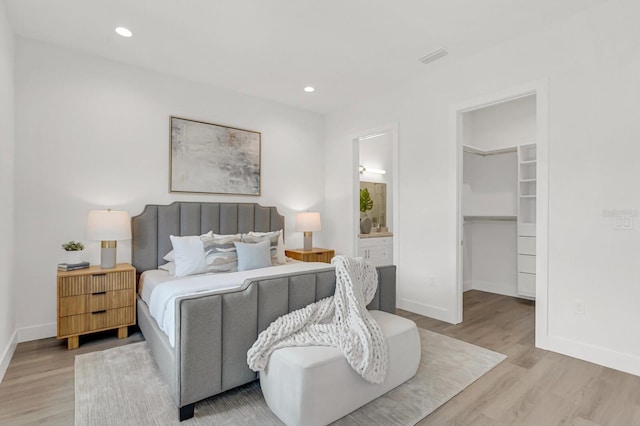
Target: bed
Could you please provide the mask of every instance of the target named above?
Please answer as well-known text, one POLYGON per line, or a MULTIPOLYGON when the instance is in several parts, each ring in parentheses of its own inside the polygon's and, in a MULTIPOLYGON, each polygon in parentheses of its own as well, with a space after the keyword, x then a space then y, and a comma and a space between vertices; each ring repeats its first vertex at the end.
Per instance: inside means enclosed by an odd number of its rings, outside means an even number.
MULTIPOLYGON (((247 367, 246 354, 260 332, 278 317, 333 294, 335 289, 335 272, 329 264, 286 266, 278 269, 265 268, 264 273, 252 273, 235 287, 175 296, 171 301, 173 335, 171 341, 152 316, 148 305, 139 293, 137 302, 138 324, 149 346, 152 356, 169 388, 176 404, 180 421, 193 417, 196 402, 257 379, 257 374, 247 367)), ((169 205, 147 205, 141 214, 132 218, 132 262, 139 275, 147 271, 153 271, 166 262, 162 259, 172 248, 169 235, 197 235, 212 231, 217 234, 247 233, 251 231, 266 232, 284 229, 284 218, 275 207, 265 207, 252 203, 221 203, 175 202, 169 205)), ((395 313, 396 295, 396 271, 394 265, 378 267, 378 291, 368 308, 395 313)))

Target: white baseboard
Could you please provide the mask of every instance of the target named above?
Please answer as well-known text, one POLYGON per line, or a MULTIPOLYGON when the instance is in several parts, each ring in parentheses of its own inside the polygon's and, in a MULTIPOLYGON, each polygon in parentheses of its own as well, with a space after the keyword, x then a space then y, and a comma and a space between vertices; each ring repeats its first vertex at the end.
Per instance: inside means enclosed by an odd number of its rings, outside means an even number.
POLYGON ((463 292, 465 292, 473 289, 473 285, 472 281, 465 281, 463 284, 463 292))
POLYGON ((548 336, 545 340, 546 346, 548 350, 614 369, 638 376, 640 376, 640 357, 631 354, 619 352, 599 346, 583 343, 560 337, 554 336, 548 336))
MULTIPOLYGON (((488 292, 507 296, 518 297, 517 288, 512 285, 508 285, 491 282, 476 280, 472 280, 470 283, 470 289, 488 292)), ((465 287, 467 285, 465 282, 465 287)))
POLYGON ((43 324, 32 326, 19 328, 17 331, 18 339, 19 343, 41 339, 45 338, 54 337, 57 335, 57 322, 52 322, 54 323, 43 324))
POLYGON ((455 325, 455 320, 449 310, 432 305, 420 303, 404 299, 397 299, 397 306, 398 308, 432 318, 450 323, 455 325))
POLYGON ((2 382, 5 373, 9 365, 16 348, 18 342, 17 339, 17 330, 15 330, 7 346, 3 352, 0 358, 0 382, 2 382))

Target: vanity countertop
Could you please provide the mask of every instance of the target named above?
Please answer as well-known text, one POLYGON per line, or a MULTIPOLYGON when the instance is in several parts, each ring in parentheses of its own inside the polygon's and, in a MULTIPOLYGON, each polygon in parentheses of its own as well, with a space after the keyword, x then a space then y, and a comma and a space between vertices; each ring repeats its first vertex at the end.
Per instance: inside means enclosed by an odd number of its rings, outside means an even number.
POLYGON ((359 238, 375 238, 390 237, 394 236, 392 232, 372 232, 368 234, 361 234, 360 233, 359 238))

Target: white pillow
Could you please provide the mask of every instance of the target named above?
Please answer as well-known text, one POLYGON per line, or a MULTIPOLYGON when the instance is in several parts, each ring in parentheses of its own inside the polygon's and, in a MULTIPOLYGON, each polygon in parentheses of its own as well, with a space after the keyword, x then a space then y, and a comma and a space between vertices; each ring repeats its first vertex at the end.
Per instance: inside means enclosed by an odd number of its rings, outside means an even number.
POLYGON ((238 259, 238 271, 257 269, 271 266, 272 263, 270 253, 270 242, 267 240, 256 243, 250 243, 234 242, 237 251, 238 259))
MULTIPOLYGON (((175 255, 174 250, 172 250, 166 254, 166 255, 162 258, 168 262, 175 262, 175 255)), ((210 231, 200 236, 201 238, 206 237, 210 237, 213 235, 213 231, 210 231)))
POLYGON ((207 268, 206 258, 203 244, 199 236, 189 236, 181 237, 171 235, 170 239, 172 243, 175 257, 175 277, 182 277, 206 272, 207 268))
POLYGON ((278 238, 277 253, 277 260, 278 264, 285 264, 286 262, 285 250, 283 236, 283 230, 281 230, 278 238))
POLYGON ((170 262, 175 262, 175 254, 173 248, 171 251, 166 254, 163 258, 165 261, 170 262))
POLYGON ((158 269, 164 270, 168 272, 170 275, 175 276, 175 262, 173 261, 159 266, 158 269))
POLYGON ((279 231, 267 232, 250 232, 247 234, 243 234, 243 242, 247 242, 251 243, 261 241, 267 239, 271 242, 272 258, 272 264, 274 265, 286 263, 285 251, 283 239, 283 230, 277 230, 279 231))

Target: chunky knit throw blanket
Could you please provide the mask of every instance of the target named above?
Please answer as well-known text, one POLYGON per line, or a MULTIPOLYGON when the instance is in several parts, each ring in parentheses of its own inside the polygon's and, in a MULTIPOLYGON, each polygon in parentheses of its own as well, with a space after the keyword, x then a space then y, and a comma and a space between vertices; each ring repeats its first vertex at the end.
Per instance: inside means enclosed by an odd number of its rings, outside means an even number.
POLYGON ((266 368, 269 357, 274 350, 285 347, 298 346, 333 346, 341 350, 352 368, 368 382, 378 384, 384 381, 388 366, 388 352, 387 343, 380 328, 367 311, 366 306, 374 297, 377 287, 377 272, 375 267, 360 258, 349 258, 342 256, 335 256, 332 261, 336 271, 336 288, 334 296, 326 298, 283 316, 274 321, 267 329, 262 332, 247 354, 248 366, 255 371, 262 371, 266 368))

